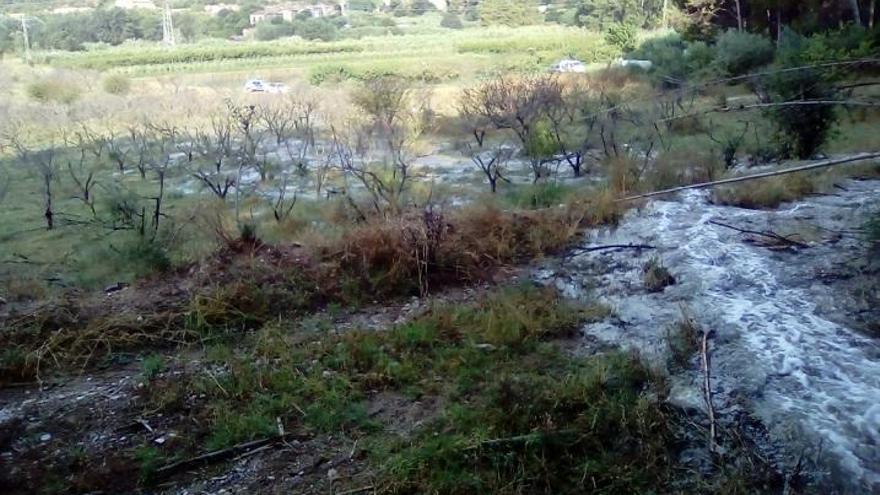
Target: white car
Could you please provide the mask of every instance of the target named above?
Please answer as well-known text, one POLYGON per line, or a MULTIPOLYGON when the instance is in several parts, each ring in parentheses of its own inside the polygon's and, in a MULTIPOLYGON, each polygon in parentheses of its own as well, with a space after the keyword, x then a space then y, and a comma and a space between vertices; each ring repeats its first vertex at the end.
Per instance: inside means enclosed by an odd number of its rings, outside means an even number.
POLYGON ((563 59, 551 67, 551 72, 558 73, 587 73, 587 66, 581 61, 574 59, 563 59))
POLYGON ((245 90, 251 93, 262 93, 281 94, 287 92, 287 87, 285 84, 277 82, 267 82, 263 80, 256 79, 247 81, 244 87, 245 90))
POLYGON ((249 92, 263 92, 267 91, 267 85, 264 81, 257 79, 253 79, 255 80, 250 80, 245 83, 244 89, 249 92))

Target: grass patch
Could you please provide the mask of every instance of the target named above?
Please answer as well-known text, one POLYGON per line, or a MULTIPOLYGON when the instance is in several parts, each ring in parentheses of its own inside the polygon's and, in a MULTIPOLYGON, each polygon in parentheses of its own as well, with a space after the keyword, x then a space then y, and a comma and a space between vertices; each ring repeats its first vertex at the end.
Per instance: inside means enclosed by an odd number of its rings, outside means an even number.
POLYGON ((681 319, 669 327, 666 331, 667 343, 671 354, 669 354, 672 366, 685 369, 688 365, 692 356, 699 350, 700 340, 702 331, 696 322, 687 311, 683 310, 681 319))
POLYGON ((663 264, 659 257, 652 257, 643 267, 643 282, 646 289, 650 292, 662 292, 666 287, 676 284, 676 279, 671 273, 663 264))
POLYGON ((570 187, 554 182, 547 182, 516 187, 511 189, 503 195, 504 202, 515 208, 528 209, 536 209, 554 207, 563 204, 572 191, 570 187))
POLYGON ((813 175, 802 173, 786 175, 755 180, 726 187, 720 187, 715 189, 713 198, 715 203, 753 209, 770 209, 775 208, 784 203, 800 199, 817 192, 818 187, 813 175))

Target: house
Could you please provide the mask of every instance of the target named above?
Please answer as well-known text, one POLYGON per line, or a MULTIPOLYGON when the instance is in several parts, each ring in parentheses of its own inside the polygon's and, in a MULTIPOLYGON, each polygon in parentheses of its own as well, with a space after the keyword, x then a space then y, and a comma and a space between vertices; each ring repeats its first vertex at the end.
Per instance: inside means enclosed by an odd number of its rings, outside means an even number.
POLYGON ((250 15, 250 24, 253 26, 263 22, 279 19, 284 21, 291 22, 300 14, 304 12, 309 12, 312 17, 323 17, 338 14, 344 14, 345 2, 335 3, 317 3, 293 2, 288 3, 273 5, 259 11, 255 12, 250 15))

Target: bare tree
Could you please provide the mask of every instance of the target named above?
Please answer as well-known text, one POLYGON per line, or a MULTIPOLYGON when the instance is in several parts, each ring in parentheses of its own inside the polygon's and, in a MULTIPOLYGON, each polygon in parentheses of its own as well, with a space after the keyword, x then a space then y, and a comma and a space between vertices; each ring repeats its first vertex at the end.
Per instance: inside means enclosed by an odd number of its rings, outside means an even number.
POLYGON ((290 217, 291 213, 297 202, 298 197, 295 191, 291 199, 289 195, 290 173, 286 172, 283 179, 279 184, 277 189, 277 193, 272 203, 273 209, 273 215, 276 221, 280 223, 286 220, 290 217))
POLYGON ((154 206, 152 218, 154 231, 159 231, 160 219, 165 216, 162 211, 165 192, 165 185, 169 168, 172 161, 169 152, 174 145, 172 135, 168 134, 160 134, 156 140, 156 149, 157 153, 152 156, 149 167, 156 175, 158 183, 158 190, 156 196, 149 198, 154 201, 154 206))
POLYGON ((116 167, 120 173, 124 175, 129 156, 132 152, 133 144, 125 136, 119 135, 111 131, 111 132, 108 136, 107 143, 108 157, 116 167))
POLYGON ((473 142, 468 141, 463 144, 463 148, 472 161, 481 171, 486 176, 493 194, 497 192, 497 185, 499 180, 508 181, 504 176, 507 162, 512 158, 513 150, 511 146, 504 142, 492 144, 487 143, 486 129, 474 129, 471 135, 473 142))
POLYGON ((307 96, 297 95, 275 105, 267 105, 260 107, 259 116, 267 129, 273 136, 278 146, 283 146, 300 171, 305 172, 308 168, 308 157, 315 146, 316 126, 318 104, 316 100, 307 96))
POLYGON ((536 182, 545 175, 544 165, 556 158, 548 155, 549 147, 546 141, 547 136, 541 125, 551 108, 555 108, 563 105, 562 86, 558 78, 552 75, 538 75, 513 78, 509 77, 500 77, 486 82, 476 87, 464 90, 460 104, 460 114, 471 120, 482 120, 498 130, 509 130, 515 135, 528 159, 536 182))
POLYGON ((233 150, 232 137, 232 125, 228 115, 214 115, 211 120, 210 131, 199 130, 196 135, 198 159, 191 162, 192 175, 211 191, 214 195, 223 200, 227 198, 229 192, 236 184, 236 174, 225 169, 236 161, 233 150))
POLYGON ((58 179, 58 162, 56 158, 57 150, 53 145, 42 149, 32 149, 25 142, 16 129, 8 134, 4 136, 4 148, 8 147, 14 150, 20 162, 37 175, 40 179, 40 192, 43 199, 43 215, 45 219, 47 230, 53 230, 55 226, 54 195, 54 187, 58 179))
POLYGON ((154 138, 144 126, 133 125, 128 127, 129 138, 131 143, 131 149, 134 156, 134 164, 140 175, 142 180, 146 179, 150 159, 153 153, 153 144, 154 138))
MULTIPOLYGON (((259 107, 252 105, 237 105, 228 100, 227 106, 238 143, 238 158, 241 162, 239 169, 252 168, 258 172, 262 182, 267 181, 271 163, 264 157, 260 157, 259 151, 264 135, 257 127, 261 120, 259 107)), ((236 183, 241 186, 240 176, 236 183)))
POLYGON ((368 81, 354 94, 354 103, 361 111, 360 119, 349 122, 343 132, 332 127, 334 154, 343 172, 362 184, 371 197, 373 209, 380 215, 395 215, 401 212, 404 195, 412 178, 412 162, 416 158, 415 143, 422 131, 417 117, 414 102, 410 100, 411 90, 409 84, 400 78, 390 77, 380 77, 368 81))
POLYGON ((105 141, 94 141, 88 133, 77 132, 71 137, 64 138, 73 155, 66 160, 69 175, 77 189, 76 198, 83 202, 90 210, 93 216, 96 216, 95 201, 93 190, 97 184, 95 176, 96 169, 100 166, 98 159, 104 152, 95 150, 105 148, 105 141), (94 156, 95 160, 89 160, 88 155, 94 156))

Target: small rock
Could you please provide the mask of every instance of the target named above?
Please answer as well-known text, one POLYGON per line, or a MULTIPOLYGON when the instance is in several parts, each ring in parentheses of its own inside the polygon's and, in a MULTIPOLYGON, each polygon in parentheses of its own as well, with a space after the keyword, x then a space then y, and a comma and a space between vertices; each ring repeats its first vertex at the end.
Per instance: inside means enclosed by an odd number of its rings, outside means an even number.
POLYGON ((155 443, 161 445, 165 443, 166 439, 163 437, 159 437, 154 440, 155 443))
POLYGON ((484 344, 479 344, 475 345, 476 348, 480 350, 492 351, 496 348, 494 345, 486 343, 482 343, 484 344))
POLYGON ((0 306, 6 305, 7 304, 7 300, 5 298, 1 297, 0 298, 0 306))
POLYGON ((334 481, 338 479, 339 479, 339 475, 338 471, 334 468, 328 469, 327 476, 330 481, 334 481))
POLYGON ((41 435, 40 440, 42 442, 47 442, 51 440, 52 439, 52 435, 49 433, 45 433, 41 435))

